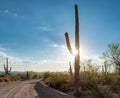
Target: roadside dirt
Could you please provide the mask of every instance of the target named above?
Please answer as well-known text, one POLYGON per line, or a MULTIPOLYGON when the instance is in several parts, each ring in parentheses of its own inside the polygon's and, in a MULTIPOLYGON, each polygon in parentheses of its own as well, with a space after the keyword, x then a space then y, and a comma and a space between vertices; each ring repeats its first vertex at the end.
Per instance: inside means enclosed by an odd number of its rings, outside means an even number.
POLYGON ((37 80, 21 81, 10 83, 0 87, 0 98, 74 98, 74 97, 61 92, 54 89, 50 88, 45 85, 44 85, 40 79, 38 80, 37 78, 37 80))

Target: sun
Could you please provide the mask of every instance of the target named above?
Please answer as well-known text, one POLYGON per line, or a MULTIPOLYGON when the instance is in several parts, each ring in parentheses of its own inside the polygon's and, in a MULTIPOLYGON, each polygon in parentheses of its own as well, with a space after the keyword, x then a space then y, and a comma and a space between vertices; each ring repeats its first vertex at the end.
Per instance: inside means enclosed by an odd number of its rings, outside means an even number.
MULTIPOLYGON (((86 52, 84 51, 86 51, 84 47, 82 46, 81 45, 79 52, 80 57, 82 58, 86 58, 86 52)), ((75 57, 78 53, 77 49, 73 48, 72 51, 72 52, 75 57)))
MULTIPOLYGON (((74 62, 75 57, 78 53, 78 52, 72 44, 72 54, 70 53, 67 47, 68 46, 63 47, 62 49, 62 53, 64 57, 64 59, 65 57, 68 62, 70 62, 68 61, 74 62)), ((84 45, 85 46, 81 45, 79 51, 79 55, 81 60, 84 59, 86 59, 88 57, 88 53, 87 49, 89 49, 84 45)))
POLYGON ((72 51, 73 55, 77 55, 78 53, 78 52, 74 47, 72 51))

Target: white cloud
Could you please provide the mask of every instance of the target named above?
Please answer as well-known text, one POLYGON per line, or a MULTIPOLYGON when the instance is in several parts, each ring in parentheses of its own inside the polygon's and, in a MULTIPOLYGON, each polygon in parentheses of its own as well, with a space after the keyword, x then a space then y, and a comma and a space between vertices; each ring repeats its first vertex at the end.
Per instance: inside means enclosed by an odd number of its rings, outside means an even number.
MULTIPOLYGON (((33 68, 33 71, 57 71, 57 70, 61 71, 65 70, 63 71, 67 71, 69 66, 69 62, 70 60, 73 64, 74 60, 74 56, 70 54, 67 48, 66 49, 66 45, 50 44, 52 47, 59 47, 60 49, 59 53, 59 57, 54 59, 42 59, 44 60, 39 59, 41 60, 37 59, 37 60, 26 57, 23 58, 12 56, 6 53, 7 52, 0 51, 0 65, 3 65, 5 62, 5 58, 7 57, 9 58, 9 62, 10 66, 12 66, 13 69, 11 70, 19 70, 17 71, 21 70, 19 71, 32 70, 33 68)), ((93 63, 97 64, 95 65, 99 64, 99 66, 102 62, 98 55, 93 54, 91 55, 85 55, 83 59, 92 59, 93 63)), ((3 69, 3 66, 0 66, 0 70, 3 69)))
MULTIPOLYGON (((64 58, 49 59, 48 59, 38 60, 40 59, 36 60, 30 59, 28 58, 26 59, 13 56, 11 56, 4 52, 0 52, 0 65, 6 64, 5 63, 5 58, 7 57, 9 62, 9 66, 13 68, 12 69, 14 72, 15 70, 18 71, 23 71, 27 70, 32 71, 30 70, 37 71, 49 71, 47 70, 52 71, 57 71, 58 69, 63 70, 67 70, 66 67, 68 66, 65 66, 67 62, 65 60, 61 60, 64 58), (65 67, 65 68, 63 67, 64 65, 65 67)), ((0 66, 0 71, 3 70, 3 66, 0 66)))
POLYGON ((53 47, 60 47, 56 44, 52 44, 54 45, 50 45, 53 47))
POLYGON ((8 13, 8 10, 6 8, 5 13, 8 13))
POLYGON ((56 44, 52 43, 54 44, 48 44, 52 47, 58 48, 62 48, 65 49, 66 47, 66 45, 62 45, 56 44))
MULTIPOLYGON (((49 59, 37 60, 27 59, 21 58, 10 56, 9 56, 5 53, 4 52, 0 52, 0 55, 3 57, 6 57, 6 55, 9 59, 9 64, 12 68, 12 70, 23 71, 27 70, 30 71, 67 71, 69 67, 69 60, 66 59, 68 58, 63 57, 62 59, 61 57, 54 59, 49 59)), ((84 59, 92 59, 94 64, 96 64, 97 61, 97 63, 99 62, 99 58, 95 56, 92 56, 84 59)), ((3 65, 5 62, 5 58, 4 59, 0 59, 0 65, 3 65)), ((0 66, 2 68, 0 68, 2 71, 3 67, 4 66, 0 66)), ((74 61, 71 62, 74 63, 74 61)))
POLYGON ((18 16, 18 14, 14 12, 10 11, 7 9, 3 12, 6 14, 8 14, 14 16, 18 16))
POLYGON ((3 10, 1 10, 0 13, 3 14, 4 14, 16 17, 19 16, 19 17, 23 17, 24 16, 19 15, 15 12, 13 12, 7 9, 3 10))
POLYGON ((42 25, 36 28, 39 30, 44 31, 52 31, 52 28, 49 26, 47 26, 43 25, 42 27, 42 25))
POLYGON ((0 57, 6 58, 8 55, 4 52, 0 51, 0 57))
POLYGON ((17 13, 13 13, 14 16, 18 16, 18 14, 17 13))
POLYGON ((6 48, 0 48, 1 51, 6 51, 6 48))

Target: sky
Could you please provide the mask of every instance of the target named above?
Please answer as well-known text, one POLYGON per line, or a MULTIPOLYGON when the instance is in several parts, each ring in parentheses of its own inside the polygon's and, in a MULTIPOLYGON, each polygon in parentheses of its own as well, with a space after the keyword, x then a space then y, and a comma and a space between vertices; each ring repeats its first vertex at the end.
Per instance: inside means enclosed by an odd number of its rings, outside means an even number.
POLYGON ((66 32, 70 33, 69 34, 73 49, 74 47, 74 34, 75 30, 74 21, 74 4, 78 5, 79 12, 80 32, 80 52, 81 59, 92 59, 94 63, 101 64, 101 59, 99 58, 106 49, 108 44, 113 42, 116 43, 120 43, 120 0, 0 0, 0 71, 3 71, 3 65, 5 62, 5 58, 8 57, 9 59, 9 66, 12 66, 12 71, 41 71, 39 72, 48 71, 68 71, 69 65, 70 60, 74 65, 74 56, 70 54, 67 48, 66 49, 66 44, 64 34, 66 32))

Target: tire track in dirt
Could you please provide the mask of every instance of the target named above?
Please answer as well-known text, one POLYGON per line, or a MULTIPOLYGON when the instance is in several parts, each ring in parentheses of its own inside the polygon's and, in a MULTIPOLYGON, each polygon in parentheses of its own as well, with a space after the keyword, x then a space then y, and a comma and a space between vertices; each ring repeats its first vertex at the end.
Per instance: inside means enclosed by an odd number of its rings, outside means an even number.
POLYGON ((7 91, 6 98, 20 98, 15 96, 19 94, 18 93, 21 89, 23 86, 23 84, 18 84, 20 85, 16 85, 16 87, 12 88, 8 93, 7 91))
POLYGON ((11 98, 9 97, 11 93, 16 91, 18 89, 17 85, 20 85, 17 83, 15 84, 11 84, 7 86, 6 86, 2 89, 1 87, 2 92, 0 94, 1 98, 11 98))
POLYGON ((0 91, 0 98, 75 98, 71 96, 66 94, 53 89, 46 86, 42 84, 42 81, 41 83, 39 78, 39 80, 33 80, 23 81, 18 83, 14 83, 8 86, 5 86, 5 89, 4 87, 2 88, 1 86, 0 91))
POLYGON ((17 82, 13 84, 13 83, 7 85, 3 87, 0 87, 0 98, 36 98, 32 96, 30 95, 33 95, 33 91, 34 92, 34 96, 36 95, 37 97, 37 93, 35 93, 37 91, 34 90, 34 86, 36 82, 40 81, 40 78, 39 80, 35 80, 25 81, 17 83, 17 82), (32 91, 30 90, 31 88, 32 90, 32 91))

